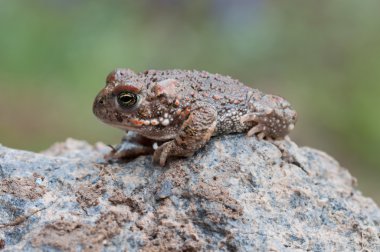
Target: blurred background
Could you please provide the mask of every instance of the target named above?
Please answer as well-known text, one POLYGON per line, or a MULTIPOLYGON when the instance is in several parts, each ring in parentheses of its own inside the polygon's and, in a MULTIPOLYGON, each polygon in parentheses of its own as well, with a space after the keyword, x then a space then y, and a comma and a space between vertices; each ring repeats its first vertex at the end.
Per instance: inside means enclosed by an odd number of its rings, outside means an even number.
POLYGON ((24 0, 2 0, 0 4, 0 143, 10 147, 38 151, 48 148, 54 142, 63 141, 68 137, 86 140, 92 143, 99 141, 114 144, 120 140, 123 132, 100 123, 92 114, 92 103, 95 96, 103 86, 106 75, 116 67, 128 67, 135 70, 180 68, 205 70, 229 75, 265 92, 282 95, 290 101, 299 113, 299 121, 291 136, 301 146, 308 146, 320 149, 332 155, 358 179, 359 187, 365 195, 373 198, 380 204, 380 98, 380 1, 332 0, 311 1, 295 0, 241 0, 237 1, 219 0, 208 1, 200 0, 187 1, 163 0, 124 1, 24 0))

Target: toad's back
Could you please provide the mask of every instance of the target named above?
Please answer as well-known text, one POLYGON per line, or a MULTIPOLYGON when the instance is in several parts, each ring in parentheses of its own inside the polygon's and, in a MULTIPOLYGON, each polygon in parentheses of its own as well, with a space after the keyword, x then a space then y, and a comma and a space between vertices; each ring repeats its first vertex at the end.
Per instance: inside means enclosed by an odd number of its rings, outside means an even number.
POLYGON ((254 123, 241 124, 240 118, 249 111, 250 105, 255 100, 260 100, 265 94, 258 90, 249 87, 230 77, 217 74, 212 74, 205 71, 167 70, 150 70, 140 73, 140 78, 144 79, 146 84, 149 85, 153 82, 158 82, 170 79, 178 80, 181 85, 178 92, 180 96, 187 98, 192 103, 199 101, 206 103, 215 108, 217 112, 217 122, 216 129, 213 134, 214 135, 233 133, 244 132, 248 131, 254 123))
POLYGON ((229 104, 241 104, 246 98, 248 91, 261 93, 259 90, 253 89, 230 77, 217 74, 213 74, 203 71, 167 70, 161 71, 159 70, 151 70, 140 73, 140 78, 145 80, 147 86, 153 82, 158 82, 170 79, 178 80, 181 86, 178 93, 183 96, 187 95, 191 99, 203 100, 208 102, 225 106, 229 104))

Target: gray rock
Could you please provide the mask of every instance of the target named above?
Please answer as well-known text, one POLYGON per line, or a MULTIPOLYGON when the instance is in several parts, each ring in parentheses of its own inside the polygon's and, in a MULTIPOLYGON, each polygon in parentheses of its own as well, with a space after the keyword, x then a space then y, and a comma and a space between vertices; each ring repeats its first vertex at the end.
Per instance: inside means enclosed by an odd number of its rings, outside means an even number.
POLYGON ((110 150, 103 144, 90 145, 85 142, 69 139, 64 143, 57 144, 40 154, 0 147, 0 247, 7 251, 211 251, 380 251, 380 210, 372 200, 364 197, 355 188, 355 179, 333 159, 324 153, 310 148, 299 148, 289 140, 279 141, 274 144, 240 135, 230 135, 212 139, 208 145, 191 158, 171 160, 165 168, 151 165, 151 157, 140 157, 127 163, 105 164, 102 156, 110 150))

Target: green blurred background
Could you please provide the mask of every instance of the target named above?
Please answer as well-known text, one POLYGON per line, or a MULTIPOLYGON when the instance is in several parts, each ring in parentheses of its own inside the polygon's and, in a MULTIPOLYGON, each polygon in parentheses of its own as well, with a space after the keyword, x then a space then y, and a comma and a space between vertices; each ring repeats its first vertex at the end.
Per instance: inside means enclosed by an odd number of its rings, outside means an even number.
POLYGON ((301 146, 306 145, 326 151, 358 177, 359 187, 365 194, 380 202, 380 162, 379 158, 380 142, 380 24, 380 1, 334 0, 307 1, 301 0, 251 0, 231 1, 225 0, 203 1, 146 0, 142 1, 0 0, 0 142, 7 146, 37 151, 43 150, 56 141, 64 141, 68 136, 93 142, 117 143, 122 135, 120 131, 104 125, 93 116, 91 108, 94 97, 104 85, 105 76, 115 67, 128 67, 138 71, 152 68, 159 69, 175 68, 204 70, 230 75, 265 92, 284 95, 294 106, 301 116, 291 137, 301 146))

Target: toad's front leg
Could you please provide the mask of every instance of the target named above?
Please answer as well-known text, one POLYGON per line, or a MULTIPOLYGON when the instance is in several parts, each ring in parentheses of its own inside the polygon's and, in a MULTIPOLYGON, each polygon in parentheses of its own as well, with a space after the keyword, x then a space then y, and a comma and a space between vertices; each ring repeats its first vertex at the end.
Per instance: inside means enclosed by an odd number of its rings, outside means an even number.
POLYGON ((149 139, 142 136, 136 133, 132 132, 128 132, 123 138, 120 144, 113 148, 111 152, 104 157, 108 161, 118 160, 123 159, 130 159, 135 158, 142 155, 151 155, 154 151, 153 146, 154 140, 149 139))
POLYGON ((158 147, 153 156, 153 161, 161 166, 164 166, 168 157, 173 156, 191 156, 196 151, 205 145, 211 137, 216 127, 217 119, 217 113, 214 107, 210 104, 201 102, 193 105, 189 117, 182 125, 176 137, 172 140, 158 147))

